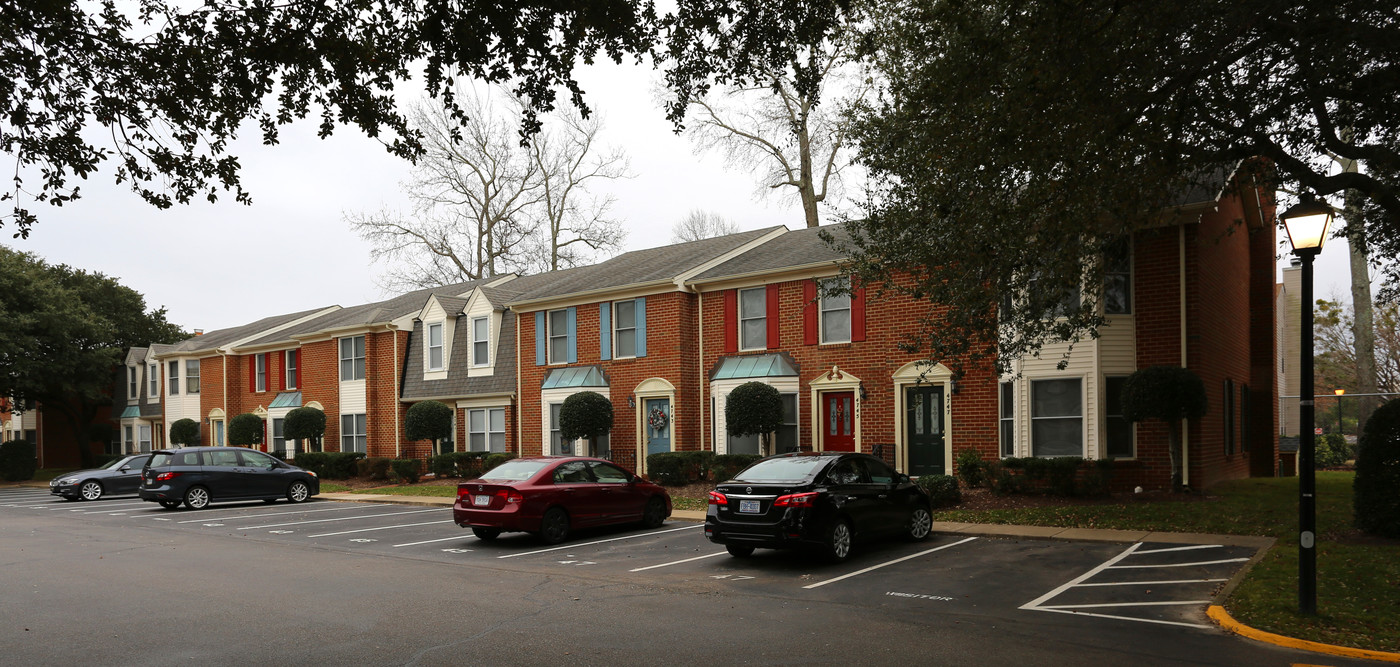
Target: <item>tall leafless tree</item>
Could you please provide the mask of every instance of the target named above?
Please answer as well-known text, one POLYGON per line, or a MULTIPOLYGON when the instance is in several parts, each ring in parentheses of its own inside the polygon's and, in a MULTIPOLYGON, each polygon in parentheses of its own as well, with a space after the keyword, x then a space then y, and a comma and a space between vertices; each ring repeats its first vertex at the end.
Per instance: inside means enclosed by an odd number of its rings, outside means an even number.
POLYGON ((468 120, 459 126, 449 110, 438 104, 420 104, 411 115, 426 151, 403 187, 414 207, 411 212, 346 213, 345 217, 355 232, 372 244, 371 259, 389 265, 378 281, 389 292, 463 282, 515 271, 526 272, 564 268, 591 260, 595 251, 615 251, 623 235, 620 224, 605 217, 610 198, 594 199, 587 188, 592 182, 624 176, 626 160, 618 151, 595 152, 600 123, 579 120, 576 114, 543 118, 545 128, 521 145, 522 102, 512 97, 463 89, 456 95, 468 120))
POLYGON ((840 112, 844 103, 863 99, 873 88, 857 63, 849 55, 850 50, 839 35, 835 39, 805 48, 802 56, 783 71, 770 68, 763 85, 731 87, 691 101, 691 114, 695 121, 688 130, 698 150, 719 149, 731 164, 753 171, 759 178, 763 192, 791 189, 802 205, 806 227, 820 226, 819 204, 835 199, 842 189, 842 174, 849 164, 847 155, 850 137, 840 112), (805 93, 796 81, 809 78, 818 83, 805 93))
POLYGON ((736 233, 741 231, 736 223, 716 213, 699 209, 693 209, 686 217, 676 223, 672 229, 672 243, 679 243, 693 241, 736 233))

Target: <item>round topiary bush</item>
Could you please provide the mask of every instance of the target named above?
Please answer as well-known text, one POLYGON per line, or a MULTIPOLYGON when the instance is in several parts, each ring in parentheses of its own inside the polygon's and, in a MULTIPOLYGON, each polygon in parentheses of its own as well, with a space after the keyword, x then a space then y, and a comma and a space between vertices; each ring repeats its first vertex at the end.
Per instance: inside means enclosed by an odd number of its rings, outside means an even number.
POLYGON ((440 402, 428 400, 415 403, 408 409, 405 422, 405 435, 410 440, 437 440, 448 437, 452 434, 452 428, 453 408, 440 402))
POLYGON ((284 427, 284 436, 290 440, 305 440, 310 442, 310 452, 321 452, 321 441, 326 425, 326 417, 323 411, 309 407, 300 407, 290 411, 285 418, 284 427))
POLYGON ((613 426, 614 418, 613 408, 609 399, 596 392, 584 391, 573 394, 565 399, 560 409, 559 420, 560 435, 565 440, 574 440, 580 438, 588 438, 591 451, 597 438, 609 432, 613 426))
POLYGON ((763 443, 763 453, 768 454, 768 443, 772 433, 782 425, 782 401, 777 389, 761 382, 754 381, 740 385, 730 392, 726 401, 725 414, 726 424, 729 434, 738 437, 755 434, 761 436, 763 443))
POLYGON ((170 430, 169 439, 171 443, 184 446, 198 446, 200 442, 199 424, 192 419, 186 418, 182 418, 172 423, 170 430))
POLYGON ((1354 525, 1365 533, 1387 537, 1400 537, 1400 466, 1400 398, 1384 404, 1373 413, 1367 422, 1359 442, 1354 483, 1354 525))
POLYGON ((262 444, 264 437, 264 424, 263 419, 252 413, 243 413, 232 418, 229 423, 228 432, 228 441, 230 445, 247 447, 262 444))

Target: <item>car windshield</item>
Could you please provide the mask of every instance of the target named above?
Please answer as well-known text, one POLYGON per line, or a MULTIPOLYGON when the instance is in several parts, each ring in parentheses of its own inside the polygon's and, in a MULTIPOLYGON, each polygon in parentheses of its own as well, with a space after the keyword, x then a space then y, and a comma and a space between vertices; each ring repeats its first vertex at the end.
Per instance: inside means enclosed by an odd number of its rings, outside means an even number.
POLYGON ((169 464, 174 456, 168 453, 160 452, 153 455, 146 467, 158 468, 169 464))
POLYGON ((116 470, 130 461, 133 457, 122 457, 98 468, 101 470, 116 470))
POLYGON ((530 478, 549 463, 546 461, 509 461, 481 475, 482 479, 514 481, 520 481, 530 478))
POLYGON ((731 480, 735 482, 791 482, 809 479, 830 461, 829 457, 801 456, 777 458, 761 461, 742 471, 731 480))

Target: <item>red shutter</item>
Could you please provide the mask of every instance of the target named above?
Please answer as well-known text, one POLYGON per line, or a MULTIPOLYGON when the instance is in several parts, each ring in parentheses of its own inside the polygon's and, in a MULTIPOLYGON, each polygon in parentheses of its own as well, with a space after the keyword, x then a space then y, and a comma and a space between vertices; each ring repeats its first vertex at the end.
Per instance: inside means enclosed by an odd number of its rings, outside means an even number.
POLYGON ((803 332, 805 345, 813 345, 818 344, 818 308, 815 281, 808 280, 803 283, 803 332))
POLYGON ((724 353, 735 353, 738 348, 738 341, 737 330, 738 324, 737 293, 735 289, 724 290, 723 296, 724 304, 723 328, 724 332, 724 353))
POLYGON ((854 290, 851 301, 851 340, 855 342, 865 341, 866 336, 865 297, 865 289, 863 285, 854 290))
POLYGON ((295 372, 295 380, 297 389, 301 391, 302 385, 302 365, 299 350, 293 350, 292 352, 294 359, 296 371, 295 372))
POLYGON ((251 355, 248 357, 249 365, 249 379, 248 390, 251 394, 256 391, 256 355, 251 355))
POLYGON ((779 292, 777 284, 769 284, 766 290, 766 315, 768 349, 777 349, 780 345, 779 306, 779 292))

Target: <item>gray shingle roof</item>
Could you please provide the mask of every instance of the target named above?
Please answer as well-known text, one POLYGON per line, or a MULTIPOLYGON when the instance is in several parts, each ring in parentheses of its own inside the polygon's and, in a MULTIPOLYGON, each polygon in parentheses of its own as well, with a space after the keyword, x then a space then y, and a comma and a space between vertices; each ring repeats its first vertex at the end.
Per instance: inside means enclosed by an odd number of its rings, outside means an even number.
POLYGON ((212 350, 256 334, 267 329, 273 328, 326 309, 322 307, 298 312, 267 317, 246 325, 208 332, 202 335, 192 337, 172 346, 172 351, 179 353, 196 353, 212 350))
POLYGON ((507 311, 502 314, 501 330, 494 356, 494 372, 491 376, 467 377, 470 366, 470 327, 466 316, 459 317, 452 342, 452 361, 448 369, 447 378, 442 380, 424 380, 420 361, 424 352, 423 322, 416 322, 408 345, 401 397, 405 400, 419 400, 431 398, 462 398, 479 395, 513 393, 516 388, 516 318, 513 312, 507 311))
MULTIPOLYGON (((507 303, 520 303, 671 279, 782 227, 771 227, 701 240, 628 252, 595 265, 540 275, 543 279, 537 288, 521 291, 507 303)), ((508 289, 521 278, 499 286, 508 289)))
POLYGON ((250 341, 245 345, 254 346, 289 341, 295 336, 307 335, 322 331, 358 326, 365 326, 387 322, 421 310, 428 297, 433 294, 453 297, 469 292, 478 282, 470 281, 458 284, 417 290, 377 302, 344 308, 250 341))
POLYGON ((846 240, 848 236, 845 225, 837 224, 788 232, 759 246, 703 272, 693 278, 692 282, 698 282, 821 263, 835 264, 845 259, 845 255, 834 250, 821 240, 818 234, 822 231, 829 232, 838 242, 846 240))

